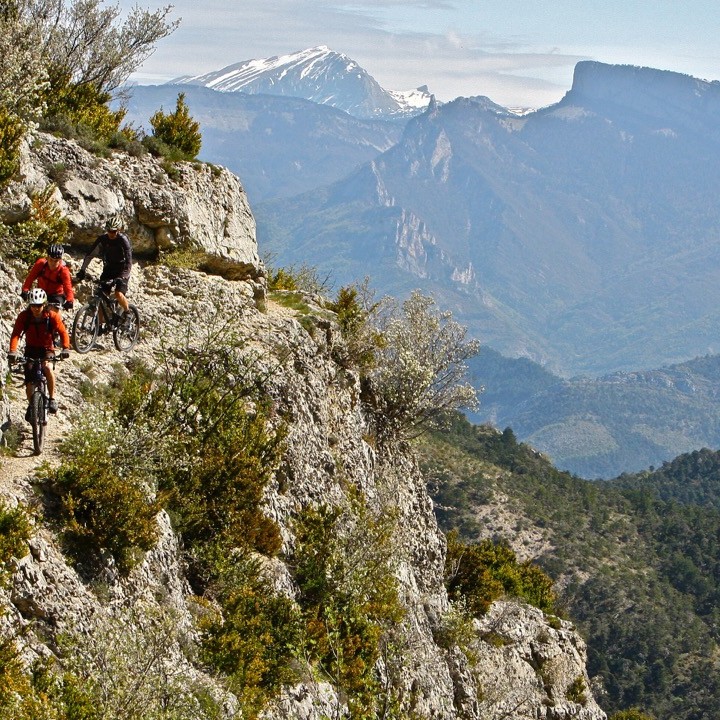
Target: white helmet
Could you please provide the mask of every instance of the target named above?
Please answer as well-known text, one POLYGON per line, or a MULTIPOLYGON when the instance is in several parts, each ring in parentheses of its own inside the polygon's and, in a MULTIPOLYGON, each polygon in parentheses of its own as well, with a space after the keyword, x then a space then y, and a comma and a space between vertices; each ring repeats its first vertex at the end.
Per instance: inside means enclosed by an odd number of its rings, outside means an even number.
POLYGON ((34 288, 30 293, 29 298, 29 305, 45 305, 47 302, 47 296, 46 292, 42 289, 38 288, 34 288))

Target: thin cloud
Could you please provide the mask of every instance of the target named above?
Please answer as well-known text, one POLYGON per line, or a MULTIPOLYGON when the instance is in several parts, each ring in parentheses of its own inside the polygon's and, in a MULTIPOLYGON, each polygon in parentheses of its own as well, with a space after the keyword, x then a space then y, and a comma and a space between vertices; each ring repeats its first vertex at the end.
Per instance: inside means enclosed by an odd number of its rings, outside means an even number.
MULTIPOLYGON (((618 57, 636 65, 648 58, 637 45, 622 50, 599 46, 563 45, 550 37, 543 47, 539 42, 540 35, 527 36, 516 30, 527 25, 507 20, 502 33, 482 23, 482 12, 472 10, 475 25, 462 24, 470 5, 466 2, 443 0, 352 0, 309 0, 299 5, 296 0, 250 0, 239 4, 221 0, 175 0, 173 16, 184 18, 179 29, 160 43, 155 53, 134 77, 137 82, 161 82, 183 75, 209 72, 240 61, 290 53, 323 44, 354 59, 389 90, 405 90, 425 84, 441 100, 449 100, 457 96, 486 95, 499 104, 548 104, 559 99, 570 88, 574 67, 579 60, 591 58, 614 63, 618 57)), ((655 66, 692 72, 690 65, 681 69, 659 59, 655 66)), ((129 10, 137 0, 119 0, 122 7, 129 10)))

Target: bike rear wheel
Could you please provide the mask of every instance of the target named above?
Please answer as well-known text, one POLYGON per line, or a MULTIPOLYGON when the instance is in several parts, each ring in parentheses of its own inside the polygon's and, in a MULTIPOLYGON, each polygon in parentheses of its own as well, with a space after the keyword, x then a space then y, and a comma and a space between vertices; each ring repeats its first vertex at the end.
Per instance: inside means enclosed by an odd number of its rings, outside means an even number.
POLYGON ((74 319, 72 331, 72 344, 75 350, 80 354, 84 354, 90 351, 96 342, 99 328, 97 307, 87 304, 79 310, 74 319))
POLYGON ((34 455, 40 455, 42 451, 44 442, 46 425, 46 416, 45 399, 43 395, 39 390, 35 390, 31 399, 31 406, 30 419, 33 435, 34 455))
POLYGON ((128 311, 118 320, 118 324, 113 331, 113 339, 116 349, 122 352, 132 349, 136 344, 139 338, 140 318, 138 308, 134 305, 130 303, 128 311))

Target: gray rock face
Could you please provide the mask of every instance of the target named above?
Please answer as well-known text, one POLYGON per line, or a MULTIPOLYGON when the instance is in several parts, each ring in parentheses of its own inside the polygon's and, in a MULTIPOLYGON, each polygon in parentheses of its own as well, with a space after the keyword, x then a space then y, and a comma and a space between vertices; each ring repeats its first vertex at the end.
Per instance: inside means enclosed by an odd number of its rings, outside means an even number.
MULTIPOLYGON (((107 383, 116 364, 138 359, 150 364, 162 361, 164 348, 204 336, 214 324, 229 320, 254 355, 258 372, 266 375, 275 413, 287 423, 287 437, 281 470, 266 489, 265 512, 278 523, 286 551, 295 545, 293 518, 306 506, 343 504, 352 487, 374 512, 394 514, 393 562, 406 615, 402 625, 402 661, 394 673, 405 708, 417 717, 444 720, 496 717, 605 720, 588 689, 583 702, 570 701, 567 689, 590 686, 585 669, 585 647, 568 622, 554 630, 539 611, 509 602, 496 603, 487 617, 477 621, 470 660, 456 645, 437 644, 435 634, 451 609, 443 583, 445 540, 437 525, 425 484, 410 447, 401 443, 371 443, 361 400, 358 374, 334 361, 343 340, 331 314, 311 304, 311 313, 302 318, 270 301, 265 313, 256 309, 256 281, 231 281, 197 272, 139 263, 134 269, 130 292, 142 315, 142 340, 129 355, 121 356, 109 344, 88 356, 73 356, 60 368, 58 382, 61 411, 53 423, 71 425, 83 416, 84 398, 79 389, 107 383), (490 632, 503 639, 500 647, 490 640, 490 632)), ((171 617, 172 627, 191 641, 197 637, 192 598, 179 543, 167 514, 159 513, 157 546, 124 578, 109 560, 91 588, 62 555, 57 536, 38 519, 28 555, 17 559, 9 586, 0 590, 0 635, 15 637, 25 659, 56 653, 56 635, 69 629, 88 637, 111 637, 113 626, 122 628, 122 643, 135 642, 125 655, 136 658, 144 637, 167 625, 146 618, 171 617)), ((134 222, 149 228, 151 222, 172 224, 169 216, 183 206, 188 218, 231 216, 239 223, 231 237, 247 237, 247 245, 233 245, 232 253, 255 252, 251 217, 230 209, 203 208, 197 184, 194 203, 170 193, 131 190, 130 169, 141 171, 132 159, 117 158, 116 166, 126 168, 126 180, 104 184, 98 174, 79 165, 61 195, 79 237, 110 210, 113 201, 127 212, 132 200, 134 222), (71 208, 70 198, 75 198, 83 210, 71 208)), ((344 714, 344 699, 330 684, 307 679, 285 690, 264 717, 275 719, 319 720, 344 714)), ((194 666, 176 641, 166 649, 177 677, 185 684, 200 685, 224 701, 228 718, 237 716, 233 698, 194 666)), ((34 501, 29 471, 13 457, 3 468, 0 499, 10 504, 34 501)), ((266 568, 278 591, 293 597, 292 569, 275 559, 266 568)), ((48 140, 39 153, 54 147, 52 158, 80 154, 75 145, 48 140)), ((17 282, 10 266, 0 263, 0 290, 17 282)), ((5 395, 4 402, 14 422, 21 422, 18 398, 5 395)), ((41 160, 26 158, 26 183, 34 171, 42 183, 41 160)), ((7 344, 9 327, 5 316, 0 326, 0 344, 7 344)), ((232 181, 222 173, 216 179, 221 187, 232 181)), ((387 675, 388 665, 379 663, 379 674, 387 675)))
POLYGON ((39 132, 34 138, 23 144, 20 171, 14 182, 0 192, 0 218, 6 222, 26 219, 29 215, 32 195, 51 185, 56 186, 55 200, 71 226, 70 245, 81 247, 89 245, 103 230, 104 223, 109 216, 119 213, 132 240, 134 253, 140 256, 155 256, 158 251, 182 247, 192 247, 243 266, 249 278, 261 277, 263 272, 257 251, 255 222, 239 179, 226 169, 199 163, 177 163, 167 167, 159 160, 148 154, 138 158, 119 152, 106 159, 98 158, 75 143, 39 132))
POLYGON ((512 717, 518 720, 544 718, 551 720, 574 718, 588 720, 605 717, 591 693, 591 684, 586 671, 586 646, 569 622, 555 619, 551 627, 541 611, 536 608, 511 602, 500 601, 493 604, 488 613, 476 622, 479 640, 472 645, 477 660, 472 672, 479 691, 479 709, 481 718, 497 718, 512 717))

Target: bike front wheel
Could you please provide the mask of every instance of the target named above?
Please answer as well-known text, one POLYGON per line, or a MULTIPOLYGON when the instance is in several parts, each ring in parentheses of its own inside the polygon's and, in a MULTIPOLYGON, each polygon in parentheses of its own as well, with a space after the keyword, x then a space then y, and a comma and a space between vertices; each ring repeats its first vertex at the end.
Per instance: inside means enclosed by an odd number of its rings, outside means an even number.
POLYGON ((116 349, 122 352, 132 349, 137 343, 139 338, 140 318, 138 308, 134 305, 130 303, 128 311, 119 319, 117 324, 113 331, 113 339, 116 349))
POLYGON ((97 308, 88 304, 84 306, 79 310, 74 319, 72 331, 72 344, 77 353, 84 354, 90 351, 95 344, 98 334, 99 325, 97 308))
POLYGON ((32 427, 33 437, 34 455, 41 455, 44 442, 46 425, 46 416, 45 399, 42 393, 37 389, 33 394, 31 400, 30 422, 32 427))

